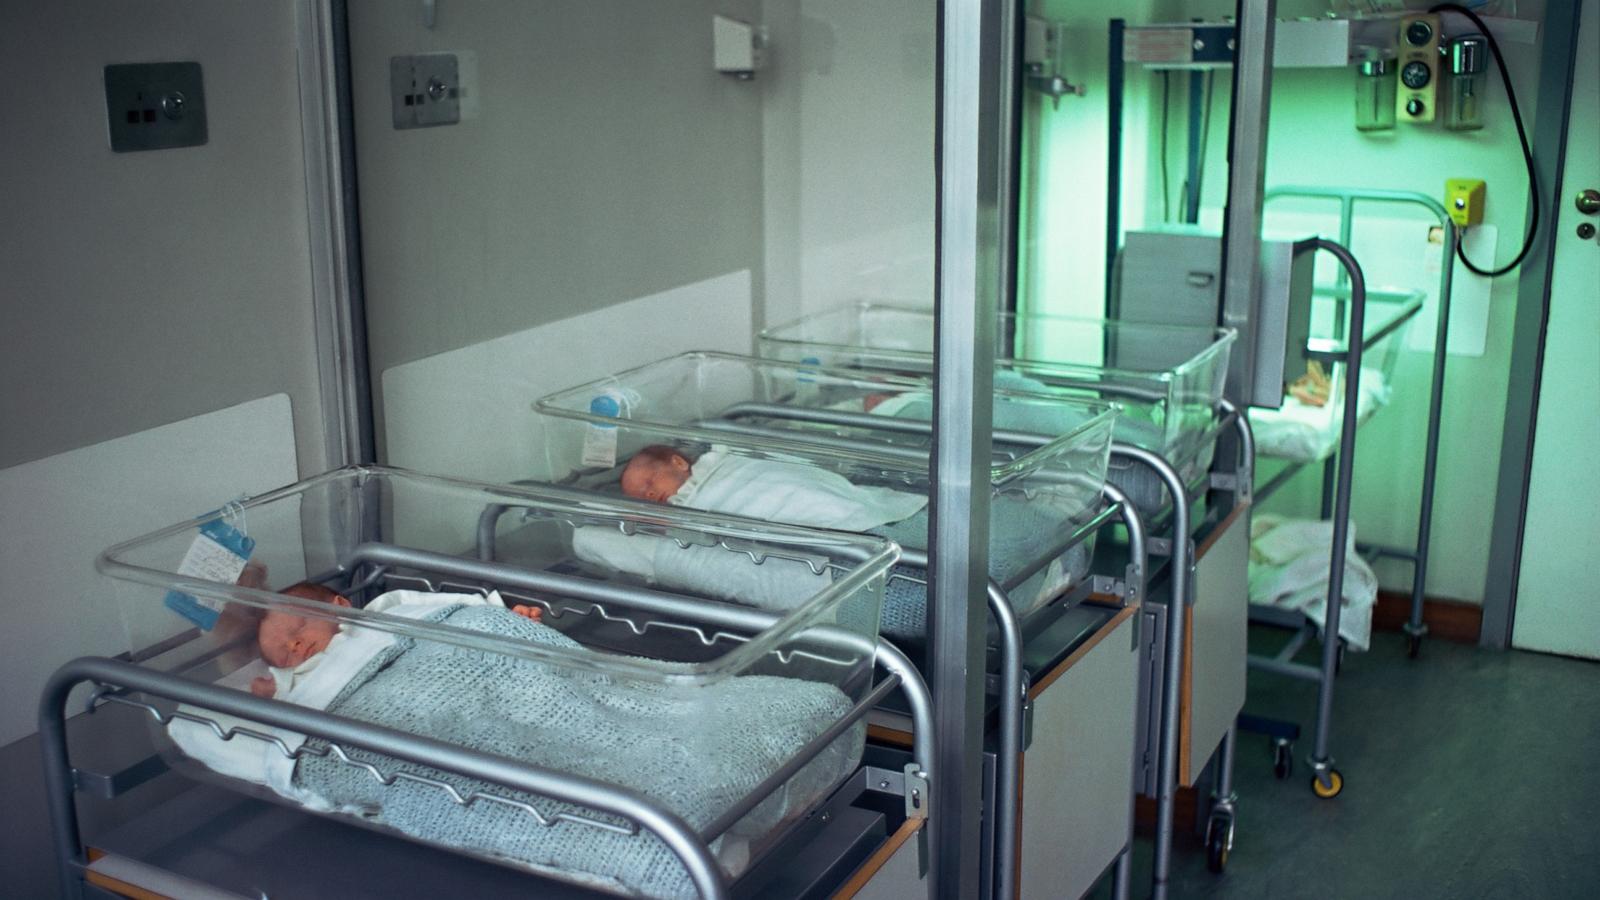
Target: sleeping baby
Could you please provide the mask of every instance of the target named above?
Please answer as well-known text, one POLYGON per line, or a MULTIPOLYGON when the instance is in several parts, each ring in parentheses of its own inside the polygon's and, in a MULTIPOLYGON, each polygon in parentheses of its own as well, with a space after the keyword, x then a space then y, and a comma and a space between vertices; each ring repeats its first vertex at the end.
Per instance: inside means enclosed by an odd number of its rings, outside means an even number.
MULTIPOLYGON (((304 674, 340 633, 344 626, 336 619, 296 615, 291 612, 275 609, 266 612, 259 625, 257 641, 261 657, 273 670, 271 675, 254 677, 250 686, 251 692, 258 696, 271 698, 277 694, 281 682, 286 689, 292 685, 297 674, 304 674)), ((280 591, 287 596, 347 608, 352 605, 347 598, 324 586, 313 582, 302 581, 280 591)), ((540 621, 542 610, 534 605, 512 607, 509 611, 535 621, 540 621)))
MULTIPOLYGON (((917 550, 929 546, 928 496, 855 483, 836 472, 806 463, 744 457, 717 446, 692 461, 682 452, 662 444, 642 448, 621 471, 620 488, 629 497, 776 523, 875 534, 917 550)), ((789 610, 827 584, 827 573, 809 576, 805 565, 719 566, 715 551, 686 551, 671 544, 642 543, 601 529, 583 528, 573 540, 580 558, 644 576, 650 581, 703 591, 710 595, 770 609, 789 610)), ((1065 529, 1074 504, 1072 491, 1059 496, 1046 490, 996 491, 991 499, 990 571, 1002 577, 1036 561, 1049 536, 1065 529)), ((926 586, 918 581, 890 578, 883 603, 880 630, 891 637, 916 638, 926 633, 926 586)), ((1057 559, 1016 587, 1013 600, 1027 612, 1068 586, 1088 561, 1084 547, 1067 550, 1072 559, 1057 559)), ((898 567, 895 572, 915 576, 920 572, 898 567)))
MULTIPOLYGON (((787 524, 867 532, 917 516, 929 503, 926 494, 913 494, 882 487, 858 485, 839 474, 810 464, 743 457, 715 447, 692 462, 681 452, 665 445, 651 445, 640 450, 623 469, 620 480, 621 491, 629 497, 787 524)), ((925 537, 925 522, 920 527, 925 537)))
MULTIPOLYGON (((457 638, 432 640, 290 611, 272 611, 262 620, 257 643, 277 678, 250 687, 305 707, 616 785, 651 798, 696 829, 704 829, 850 709, 850 699, 829 683, 763 675, 742 675, 708 683, 677 684, 674 664, 663 664, 660 677, 625 677, 596 670, 596 656, 542 621, 538 608, 507 608, 498 594, 446 594, 399 590, 374 598, 364 607, 389 619, 411 619, 418 628, 448 628, 457 638), (488 641, 526 646, 530 653, 501 652, 461 642, 471 632, 488 641)), ((309 809, 349 814, 423 840, 548 870, 567 871, 631 896, 690 898, 698 896, 673 851, 646 830, 542 825, 523 811, 524 803, 557 822, 570 815, 610 822, 610 817, 548 797, 536 797, 346 744, 336 750, 324 739, 208 712, 222 730, 174 716, 167 730, 179 748, 219 774, 254 783, 309 809), (514 802, 462 803, 440 793, 440 781, 466 797, 489 796, 514 802), (238 728, 265 739, 236 739, 238 728)), ((711 846, 731 877, 748 862, 747 842, 805 808, 855 767, 865 729, 858 727, 844 734, 711 846)), ((316 603, 349 607, 349 600, 321 586, 300 583, 283 593, 316 603)))

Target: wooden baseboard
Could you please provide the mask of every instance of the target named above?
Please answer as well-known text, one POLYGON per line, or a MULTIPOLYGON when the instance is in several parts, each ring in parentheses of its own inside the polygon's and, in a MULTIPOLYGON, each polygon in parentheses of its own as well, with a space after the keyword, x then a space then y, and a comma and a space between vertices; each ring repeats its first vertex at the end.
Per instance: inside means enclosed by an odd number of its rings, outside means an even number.
MULTIPOLYGON (((1194 787, 1179 787, 1174 799, 1174 830, 1178 833, 1193 830, 1196 826, 1199 809, 1199 790, 1194 787)), ((1153 832, 1157 824, 1157 805, 1156 800, 1138 795, 1135 799, 1135 816, 1136 826, 1139 830, 1153 832)))
MULTIPOLYGON (((1470 644, 1478 644, 1482 626, 1483 610, 1480 605, 1457 600, 1424 598, 1423 619, 1427 625, 1430 637, 1470 644)), ((1377 631, 1399 632, 1410 617, 1411 595, 1380 590, 1373 614, 1373 628, 1377 631)))

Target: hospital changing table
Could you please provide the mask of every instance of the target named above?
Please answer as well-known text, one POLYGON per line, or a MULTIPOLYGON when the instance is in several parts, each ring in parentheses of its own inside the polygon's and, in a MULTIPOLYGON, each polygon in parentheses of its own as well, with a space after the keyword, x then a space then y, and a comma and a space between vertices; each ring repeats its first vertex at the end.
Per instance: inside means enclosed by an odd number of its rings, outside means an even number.
POLYGON ((41 703, 41 731, 63 895, 78 896, 87 884, 111 892, 209 887, 246 896, 346 895, 362 876, 415 891, 431 880, 443 894, 467 885, 538 885, 542 896, 584 896, 625 886, 579 851, 556 860, 510 857, 383 823, 402 796, 384 793, 377 812, 324 818, 250 780, 241 760, 288 758, 299 780, 310 763, 342 772, 370 790, 411 790, 452 815, 499 814, 495 832, 544 838, 566 829, 573 845, 660 840, 661 854, 682 863, 681 892, 704 897, 754 896, 795 887, 850 894, 864 885, 900 893, 918 890, 919 871, 901 858, 924 816, 931 729, 919 727, 913 752, 862 751, 866 712, 896 689, 905 693, 919 725, 932 720, 925 684, 906 658, 875 635, 883 578, 897 554, 885 541, 608 502, 582 492, 499 488, 375 467, 353 467, 253 498, 107 550, 98 567, 134 586, 120 593, 132 650, 118 659, 84 658, 57 671, 41 703), (266 609, 339 620, 346 647, 369 637, 393 639, 392 647, 460 648, 459 657, 514 675, 538 674, 634 696, 672 696, 689 712, 680 748, 700 771, 743 787, 727 801, 685 806, 683 789, 629 784, 635 773, 596 776, 597 743, 544 759, 508 758, 431 733, 254 696, 237 677, 257 664, 253 613, 266 609), (786 615, 647 586, 573 563, 571 535, 586 528, 615 529, 648 541, 660 538, 756 566, 759 560, 800 560, 834 574, 830 585, 786 615), (726 703, 694 712, 695 702, 757 675, 769 677, 763 696, 835 696, 838 710, 765 769, 716 768, 717 745, 698 736, 726 703), (371 599, 397 589, 475 596, 493 589, 509 605, 536 605, 550 629, 578 642, 524 641, 364 609, 371 599), (181 565, 203 534, 226 542, 244 534, 275 586, 309 578, 334 587, 356 603, 347 610, 210 578, 181 565), (87 682, 89 715, 65 719, 67 697, 87 682))
MULTIPOLYGON (((1000 532, 1006 496, 1019 492, 1036 505, 1063 499, 1066 527, 1044 539, 1026 564, 991 561, 990 609, 998 625, 998 685, 1013 685, 999 691, 995 748, 996 784, 1016 783, 1006 761, 1039 766, 1061 780, 1023 793, 1020 816, 1006 809, 1016 790, 1001 790, 985 825, 1000 824, 993 856, 1003 860, 995 879, 998 895, 1012 894, 1004 861, 1016 859, 1016 836, 1005 824, 1021 822, 1023 853, 1020 881, 1025 895, 1042 890, 1070 895, 1086 891, 1127 846, 1125 834, 1107 827, 1101 811, 1107 802, 1130 810, 1126 791, 1105 780, 1108 772, 1127 771, 1132 753, 1136 645, 1101 641, 1112 630, 1131 638, 1143 549, 1143 528, 1132 505, 1114 484, 1103 488, 1115 505, 1096 513, 1110 428, 1102 405, 998 392, 996 397, 992 520, 1000 532), (1027 575, 1074 546, 1090 547, 1089 538, 1116 512, 1131 524, 1133 552, 1116 578, 1080 578, 1076 587, 1041 610, 1022 588, 1027 575), (1072 431, 1045 439, 1023 433, 1007 446, 1012 433, 999 426, 1009 419, 1067 421, 1072 431), (1098 743, 1070 730, 1101 720, 1111 709, 1128 713, 1130 730, 1123 739, 1097 731, 1098 743), (1113 655, 1124 680, 1093 681, 1104 665, 1082 657, 1097 645, 1095 656, 1113 655), (1032 703, 1034 742, 1024 755, 1021 731, 1023 700, 1032 703), (1040 710, 1072 717, 1056 722, 1049 742, 1041 741, 1040 710), (1073 735, 1097 749, 1092 757, 1077 743, 1072 767, 1061 762, 1073 735), (1049 695, 1040 692, 1073 665, 1087 666, 1049 695), (1071 855, 1059 852, 1062 832, 1085 836, 1071 855), (1115 601, 1110 608, 1076 602, 1093 591, 1115 601), (1063 823, 1059 817, 1087 814, 1093 821, 1063 823), (1098 750, 1108 739, 1126 744, 1098 750), (1076 622, 1102 622, 1088 631, 1076 622)), ((918 400, 926 414, 927 385, 920 380, 697 352, 672 358, 540 399, 536 407, 552 419, 544 425, 553 476, 594 488, 616 490, 616 467, 646 444, 674 443, 690 454, 715 444, 741 447, 743 453, 778 459, 800 459, 866 484, 900 485, 907 490, 927 490, 929 423, 914 413, 918 400), (602 431, 615 431, 616 457, 588 466, 578 459, 581 450, 602 431)), ((906 551, 915 560, 925 545, 906 551)))
MULTIPOLYGON (((1249 485, 1253 453, 1248 425, 1221 399, 1235 333, 1230 330, 1067 317, 1002 313, 998 315, 995 384, 1017 392, 1115 401, 1121 408, 1107 479, 1133 497, 1154 536, 1152 550, 1172 566, 1155 565, 1145 608, 1163 639, 1155 645, 1142 694, 1142 793, 1159 801, 1155 879, 1159 890, 1168 872, 1175 789, 1195 784, 1215 747, 1217 757, 1215 806, 1206 831, 1212 869, 1221 871, 1232 843, 1234 814, 1231 784, 1233 725, 1244 699, 1249 485), (1211 473, 1219 436, 1239 431, 1236 470, 1211 473), (1178 592, 1188 597, 1188 615, 1167 621, 1161 589, 1168 574, 1177 579, 1178 592), (1177 704, 1169 711, 1160 696, 1169 683, 1177 704), (1224 503, 1211 511, 1206 495, 1220 489, 1224 503), (1199 595, 1187 589, 1192 564, 1199 595), (1193 541, 1172 541, 1170 534, 1193 534, 1193 541)), ((757 342, 762 355, 807 364, 922 376, 932 370, 933 311, 867 301, 764 329, 757 342)))

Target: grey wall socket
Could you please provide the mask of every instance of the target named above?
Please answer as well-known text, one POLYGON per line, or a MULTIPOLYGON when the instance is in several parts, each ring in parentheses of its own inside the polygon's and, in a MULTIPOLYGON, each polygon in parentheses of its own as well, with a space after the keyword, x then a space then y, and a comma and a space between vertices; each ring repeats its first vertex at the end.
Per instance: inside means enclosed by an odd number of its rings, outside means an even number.
POLYGON ((119 153, 203 145, 209 140, 201 65, 195 61, 106 65, 104 72, 110 144, 113 151, 119 153))
POLYGON ((437 53, 391 57, 391 92, 394 129, 405 129, 455 124, 460 121, 461 88, 458 61, 455 54, 437 53))

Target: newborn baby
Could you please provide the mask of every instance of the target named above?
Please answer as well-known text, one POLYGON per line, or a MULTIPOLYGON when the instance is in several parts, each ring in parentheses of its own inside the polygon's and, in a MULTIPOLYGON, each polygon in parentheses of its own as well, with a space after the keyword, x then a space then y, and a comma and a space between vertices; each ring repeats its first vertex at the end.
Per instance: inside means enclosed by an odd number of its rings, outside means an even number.
MULTIPOLYGON (((651 445, 640 450, 623 469, 620 480, 621 491, 629 497, 787 524, 865 532, 921 514, 928 502, 928 496, 855 483, 836 472, 806 463, 744 457, 716 446, 692 462, 681 452, 665 445, 651 445)), ((925 540, 926 522, 919 519, 918 540, 925 540)))
POLYGON ((625 467, 620 478, 621 491, 627 496, 662 504, 673 497, 688 479, 692 471, 692 464, 683 454, 672 448, 664 445, 649 445, 640 450, 625 467))
MULTIPOLYGON (((294 671, 323 652, 344 627, 337 619, 305 616, 278 609, 268 611, 259 623, 257 642, 262 659, 272 668, 294 671)), ((351 607, 351 601, 326 586, 303 580, 281 591, 284 595, 341 607, 351 607)), ((277 680, 272 676, 258 676, 251 681, 251 691, 258 696, 272 698, 277 693, 277 680)), ((531 605, 512 607, 510 611, 537 622, 543 614, 540 608, 531 605)))

